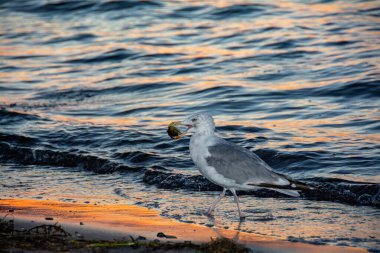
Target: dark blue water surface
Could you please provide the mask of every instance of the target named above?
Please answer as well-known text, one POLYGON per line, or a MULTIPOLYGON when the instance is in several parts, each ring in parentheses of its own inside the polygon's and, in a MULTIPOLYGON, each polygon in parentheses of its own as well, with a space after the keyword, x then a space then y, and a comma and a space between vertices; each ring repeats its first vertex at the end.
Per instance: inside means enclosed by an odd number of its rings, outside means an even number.
MULTIPOLYGON (((243 1, 131 1, 81 1, 3 0, 0 4, 0 157, 3 181, 17 173, 43 168, 44 173, 50 171, 45 181, 67 171, 82 171, 77 177, 103 179, 106 172, 123 181, 117 188, 108 178, 104 182, 119 196, 124 196, 122 185, 138 184, 138 190, 162 189, 172 195, 180 189, 191 198, 194 190, 213 191, 219 189, 201 177, 188 156, 189 137, 173 142, 165 132, 169 122, 182 119, 193 112, 208 111, 215 116, 218 133, 227 139, 256 152, 277 171, 319 187, 317 191, 304 193, 304 199, 342 202, 342 210, 350 205, 377 210, 380 206, 380 7, 379 1, 243 1)), ((279 196, 269 191, 255 193, 257 198, 279 196)), ((379 240, 367 247, 379 246, 379 240)), ((69 184, 70 177, 61 182, 69 184)), ((2 197, 14 196, 10 192, 2 197)), ((165 215, 165 211, 154 205, 165 215)))

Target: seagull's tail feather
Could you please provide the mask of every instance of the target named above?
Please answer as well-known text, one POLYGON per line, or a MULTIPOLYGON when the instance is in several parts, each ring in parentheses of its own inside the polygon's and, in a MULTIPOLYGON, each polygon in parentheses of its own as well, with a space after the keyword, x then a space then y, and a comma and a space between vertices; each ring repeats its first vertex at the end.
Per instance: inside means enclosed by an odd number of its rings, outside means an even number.
POLYGON ((276 191, 284 194, 287 195, 294 197, 300 197, 300 193, 299 195, 298 191, 294 190, 288 190, 276 189, 272 189, 276 191))
POLYGON ((289 184, 283 185, 279 185, 267 183, 262 183, 254 185, 252 184, 247 184, 249 185, 261 187, 268 188, 287 195, 295 197, 299 197, 300 195, 298 191, 307 190, 313 190, 314 188, 306 184, 281 175, 282 176, 286 178, 289 182, 289 184))
POLYGON ((284 186, 286 186, 286 188, 279 188, 282 189, 299 190, 313 190, 314 188, 305 183, 295 180, 285 175, 279 173, 275 173, 278 175, 285 178, 285 179, 289 181, 289 184, 284 186))
POLYGON ((310 186, 305 183, 298 181, 295 180, 288 177, 285 178, 290 182, 290 185, 288 185, 292 188, 290 189, 299 190, 313 190, 314 188, 310 186))
POLYGON ((301 190, 312 190, 313 188, 304 183, 300 182, 287 178, 287 179, 289 182, 289 184, 283 185, 279 185, 267 183, 262 183, 254 185, 252 183, 252 186, 256 186, 260 187, 269 188, 275 190, 296 190, 294 191, 301 190))

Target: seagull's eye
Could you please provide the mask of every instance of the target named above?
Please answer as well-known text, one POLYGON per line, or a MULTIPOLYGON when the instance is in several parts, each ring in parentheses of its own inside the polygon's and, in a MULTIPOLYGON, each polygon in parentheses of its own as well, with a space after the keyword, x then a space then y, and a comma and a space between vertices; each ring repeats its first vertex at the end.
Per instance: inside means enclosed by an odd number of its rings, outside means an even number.
POLYGON ((190 121, 195 122, 198 120, 195 118, 194 118, 190 121))

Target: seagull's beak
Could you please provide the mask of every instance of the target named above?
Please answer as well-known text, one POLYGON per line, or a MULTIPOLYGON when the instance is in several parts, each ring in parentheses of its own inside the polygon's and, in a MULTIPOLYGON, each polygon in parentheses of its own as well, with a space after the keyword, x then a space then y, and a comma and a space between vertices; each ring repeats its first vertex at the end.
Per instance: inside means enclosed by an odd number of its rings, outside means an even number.
POLYGON ((181 121, 174 121, 176 122, 171 122, 170 125, 175 126, 183 125, 181 121))
POLYGON ((186 134, 193 126, 187 122, 187 120, 183 121, 178 121, 171 123, 175 126, 185 126, 187 127, 186 131, 182 134, 182 136, 186 134))

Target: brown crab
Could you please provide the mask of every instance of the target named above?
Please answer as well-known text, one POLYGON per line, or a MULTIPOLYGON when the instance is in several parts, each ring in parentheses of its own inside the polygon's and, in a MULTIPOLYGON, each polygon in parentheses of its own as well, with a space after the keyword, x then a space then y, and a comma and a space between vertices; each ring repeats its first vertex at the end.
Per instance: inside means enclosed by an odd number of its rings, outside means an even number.
POLYGON ((176 126, 181 125, 181 122, 177 121, 178 122, 171 122, 168 126, 167 132, 170 137, 177 140, 181 138, 185 133, 181 132, 176 126))

